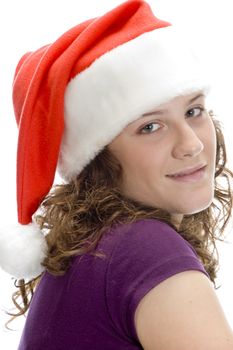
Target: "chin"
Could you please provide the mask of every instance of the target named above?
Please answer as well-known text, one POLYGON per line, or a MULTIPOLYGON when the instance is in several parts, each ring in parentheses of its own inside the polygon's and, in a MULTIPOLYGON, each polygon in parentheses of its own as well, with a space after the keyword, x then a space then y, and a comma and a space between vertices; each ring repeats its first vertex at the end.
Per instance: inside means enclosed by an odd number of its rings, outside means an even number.
POLYGON ((202 200, 199 198, 196 202, 196 204, 194 201, 186 203, 184 206, 184 202, 181 209, 180 207, 179 213, 185 215, 190 215, 195 214, 209 208, 213 201, 214 197, 213 195, 209 195, 211 196, 207 196, 207 198, 202 198, 202 200))
POLYGON ((185 213, 183 214, 189 215, 198 213, 208 208, 209 208, 212 203, 212 199, 211 201, 207 201, 209 202, 201 205, 193 206, 191 208, 187 208, 185 213))

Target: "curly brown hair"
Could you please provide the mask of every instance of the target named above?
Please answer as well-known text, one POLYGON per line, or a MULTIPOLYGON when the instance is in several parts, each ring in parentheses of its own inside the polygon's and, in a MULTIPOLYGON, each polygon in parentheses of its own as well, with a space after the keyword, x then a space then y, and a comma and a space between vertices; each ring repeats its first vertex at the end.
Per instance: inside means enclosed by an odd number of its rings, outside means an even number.
MULTIPOLYGON (((63 275, 69 267, 74 256, 81 255, 88 252, 94 255, 99 255, 95 249, 104 232, 114 224, 121 223, 129 223, 139 219, 154 218, 164 221, 173 228, 187 241, 192 245, 214 284, 216 290, 215 281, 219 267, 219 258, 216 244, 216 240, 225 241, 222 237, 230 217, 232 208, 232 199, 231 182, 233 174, 226 166, 227 159, 225 143, 220 123, 214 116, 213 112, 209 110, 215 129, 217 142, 214 199, 208 208, 192 215, 185 215, 178 230, 170 214, 162 209, 148 206, 123 195, 118 186, 123 174, 123 169, 117 160, 106 146, 83 170, 77 178, 67 183, 55 185, 41 203, 40 214, 35 215, 35 219, 46 236, 48 251, 47 255, 43 262, 45 269, 53 275, 63 275)), ((25 314, 29 307, 35 289, 42 275, 27 283, 23 280, 15 281, 19 289, 13 294, 12 299, 19 312, 15 314, 9 313, 12 317, 7 324, 18 316, 25 314), (16 302, 19 297, 22 303, 16 302)))

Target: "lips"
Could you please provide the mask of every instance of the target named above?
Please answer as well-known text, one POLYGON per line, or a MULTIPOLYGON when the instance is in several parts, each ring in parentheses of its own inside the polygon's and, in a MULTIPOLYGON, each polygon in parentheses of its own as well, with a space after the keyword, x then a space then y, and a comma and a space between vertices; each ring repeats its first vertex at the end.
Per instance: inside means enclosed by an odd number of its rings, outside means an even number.
POLYGON ((195 183, 199 184, 201 180, 203 180, 207 178, 206 175, 206 169, 207 165, 203 165, 205 166, 200 166, 187 169, 186 167, 186 169, 174 174, 168 175, 167 176, 171 181, 175 181, 176 183, 185 184, 195 184, 195 183))
POLYGON ((202 164, 191 168, 187 168, 181 171, 177 172, 176 173, 167 175, 167 176, 172 177, 179 177, 192 174, 198 171, 199 170, 203 169, 206 165, 207 164, 202 164))

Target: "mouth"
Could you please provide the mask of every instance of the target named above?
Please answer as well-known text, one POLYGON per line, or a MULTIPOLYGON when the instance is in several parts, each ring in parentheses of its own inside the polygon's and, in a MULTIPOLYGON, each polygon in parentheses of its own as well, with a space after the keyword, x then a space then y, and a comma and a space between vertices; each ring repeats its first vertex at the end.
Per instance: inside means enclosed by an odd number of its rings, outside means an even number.
POLYGON ((202 165, 198 166, 184 170, 174 174, 166 175, 168 177, 173 180, 178 181, 191 182, 195 182, 203 178, 207 165, 202 165))

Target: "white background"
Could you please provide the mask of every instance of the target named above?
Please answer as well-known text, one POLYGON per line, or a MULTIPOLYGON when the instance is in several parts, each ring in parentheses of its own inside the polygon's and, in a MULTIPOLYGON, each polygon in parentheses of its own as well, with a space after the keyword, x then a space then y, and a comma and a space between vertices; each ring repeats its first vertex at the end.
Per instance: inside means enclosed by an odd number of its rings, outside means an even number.
MULTIPOLYGON (((0 158, 1 162, 0 181, 0 212, 1 218, 0 227, 17 220, 16 201, 15 168, 17 137, 17 129, 12 108, 11 95, 11 86, 15 67, 20 57, 26 52, 37 48, 53 41, 64 32, 73 26, 90 18, 100 16, 122 2, 117 0, 103 0, 99 1, 89 0, 42 0, 38 1, 28 0, 9 0, 0 2, 0 41, 1 45, 0 62, 0 158)), ((156 16, 160 18, 183 27, 189 41, 194 45, 199 53, 208 63, 213 81, 213 88, 210 98, 211 105, 223 124, 228 149, 229 165, 232 166, 232 141, 231 132, 233 124, 232 102, 233 98, 232 82, 233 74, 232 64, 233 60, 232 43, 233 24, 232 17, 232 0, 217 1, 213 0, 148 0, 156 16)), ((228 229, 228 240, 230 244, 218 244, 220 259, 220 269, 218 274, 217 285, 221 285, 220 289, 216 292, 219 298, 229 323, 233 329, 233 304, 232 300, 233 288, 232 265, 233 267, 232 224, 228 229)), ((3 309, 9 309, 12 305, 10 298, 13 291, 13 283, 12 278, 0 270, 0 348, 10 350, 16 349, 22 329, 24 318, 13 324, 14 332, 4 330, 4 323, 9 317, 5 315, 3 309)))

